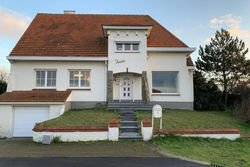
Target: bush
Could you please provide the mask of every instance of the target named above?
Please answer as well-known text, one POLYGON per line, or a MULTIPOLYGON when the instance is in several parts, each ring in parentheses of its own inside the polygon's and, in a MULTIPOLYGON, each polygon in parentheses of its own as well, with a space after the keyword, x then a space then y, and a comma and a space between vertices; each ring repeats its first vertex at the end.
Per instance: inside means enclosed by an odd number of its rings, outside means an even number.
POLYGON ((0 95, 4 93, 5 91, 6 93, 7 86, 7 82, 3 81, 0 81, 0 95))
POLYGON ((53 138, 52 142, 55 143, 61 143, 61 141, 60 137, 57 136, 53 138))
POLYGON ((250 123, 250 88, 247 83, 240 85, 236 88, 235 92, 237 92, 234 94, 237 94, 241 97, 237 100, 239 101, 236 101, 236 105, 235 110, 236 114, 243 118, 246 118, 248 123, 250 123))
POLYGON ((220 91, 215 83, 211 80, 207 81, 200 71, 195 71, 194 74, 194 108, 197 110, 224 110, 224 106, 222 98, 222 91, 220 91))

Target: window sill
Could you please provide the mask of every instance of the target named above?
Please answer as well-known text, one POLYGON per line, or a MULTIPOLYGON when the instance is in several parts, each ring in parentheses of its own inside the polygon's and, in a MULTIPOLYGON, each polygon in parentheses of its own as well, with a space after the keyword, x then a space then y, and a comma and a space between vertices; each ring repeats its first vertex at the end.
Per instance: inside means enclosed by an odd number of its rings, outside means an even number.
POLYGON ((68 88, 68 90, 72 90, 83 91, 91 91, 91 88, 68 88))
POLYGON ((180 93, 153 93, 150 95, 155 96, 180 96, 180 93))
POLYGON ((140 51, 115 51, 115 53, 140 53, 140 51))
POLYGON ((42 88, 36 87, 38 88, 34 88, 31 90, 56 90, 56 88, 54 86, 53 88, 47 87, 40 87, 42 88))

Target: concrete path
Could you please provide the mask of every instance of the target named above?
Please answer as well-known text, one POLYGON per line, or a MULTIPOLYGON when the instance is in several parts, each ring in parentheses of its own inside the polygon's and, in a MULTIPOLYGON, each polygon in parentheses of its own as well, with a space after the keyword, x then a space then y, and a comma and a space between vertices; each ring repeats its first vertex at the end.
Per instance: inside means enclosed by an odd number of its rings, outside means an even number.
POLYGON ((67 157, 56 157, 52 158, 0 158, 0 167, 7 167, 5 166, 12 167, 47 167, 68 167, 66 166, 75 167, 118 167, 116 166, 123 167, 206 167, 205 165, 201 165, 190 162, 172 158, 149 157, 145 158, 146 157, 115 157, 95 158, 87 157, 83 158, 77 157, 79 158, 67 157))

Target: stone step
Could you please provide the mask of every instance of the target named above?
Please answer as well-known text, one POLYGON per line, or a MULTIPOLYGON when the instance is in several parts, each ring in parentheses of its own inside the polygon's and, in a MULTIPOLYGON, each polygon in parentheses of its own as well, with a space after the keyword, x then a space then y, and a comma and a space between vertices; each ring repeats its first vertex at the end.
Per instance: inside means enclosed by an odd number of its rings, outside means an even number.
POLYGON ((121 121, 136 121, 136 117, 121 117, 121 121))
POLYGON ((120 124, 121 122, 121 126, 137 126, 138 128, 138 121, 121 121, 120 124))
POLYGON ((121 132, 138 132, 138 127, 136 126, 121 126, 120 128, 121 132))
POLYGON ((127 117, 128 116, 132 116, 136 117, 136 114, 134 113, 122 113, 121 116, 127 117))
POLYGON ((123 132, 125 133, 121 133, 119 137, 119 140, 122 140, 120 141, 125 140, 140 140, 141 141, 143 139, 141 135, 139 133, 135 132, 123 132))
MULTIPOLYGON (((128 109, 130 109, 144 111, 148 110, 152 110, 151 106, 150 108, 143 108, 139 107, 141 108, 132 107, 128 109)), ((128 108, 121 108, 117 107, 113 108, 108 107, 107 109, 110 110, 124 110, 128 108)))

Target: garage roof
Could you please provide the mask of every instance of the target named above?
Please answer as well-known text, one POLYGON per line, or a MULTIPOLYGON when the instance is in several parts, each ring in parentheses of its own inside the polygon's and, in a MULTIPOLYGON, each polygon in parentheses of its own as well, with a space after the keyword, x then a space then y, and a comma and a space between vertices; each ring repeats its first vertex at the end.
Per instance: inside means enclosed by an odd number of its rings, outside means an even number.
POLYGON ((47 90, 34 90, 30 91, 19 91, 5 92, 4 94, 0 95, 0 102, 65 102, 69 96, 71 92, 70 90, 65 91, 47 90))

